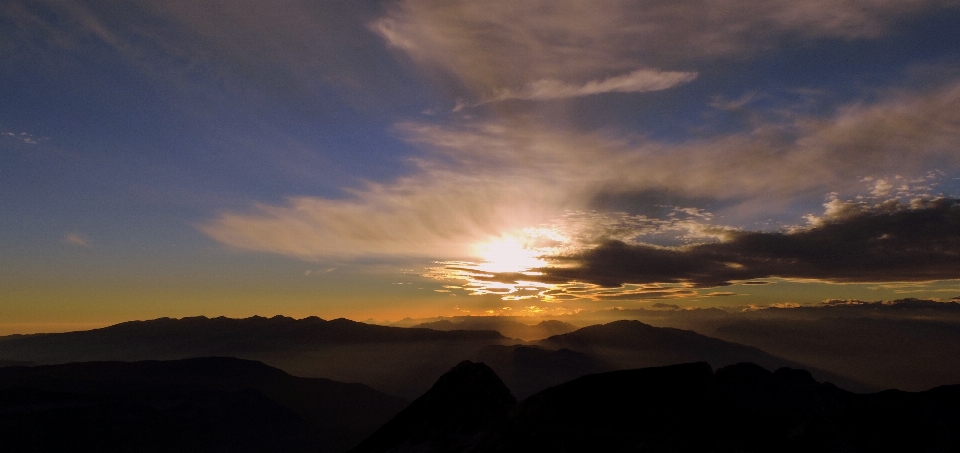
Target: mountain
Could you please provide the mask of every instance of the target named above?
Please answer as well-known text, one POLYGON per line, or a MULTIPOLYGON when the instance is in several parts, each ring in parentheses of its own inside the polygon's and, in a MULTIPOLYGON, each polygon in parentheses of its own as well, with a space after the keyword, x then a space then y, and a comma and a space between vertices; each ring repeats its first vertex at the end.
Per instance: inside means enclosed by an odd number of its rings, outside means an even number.
POLYGON ((752 363, 733 364, 715 371, 703 362, 630 370, 623 370, 585 376, 545 390, 507 408, 510 398, 503 394, 503 383, 491 376, 481 364, 464 362, 449 372, 428 392, 355 449, 353 453, 435 451, 454 452, 692 452, 715 451, 744 452, 791 452, 956 451, 960 446, 960 385, 946 386, 919 393, 892 391, 871 394, 857 394, 815 381, 809 372, 785 367, 772 372, 752 363), (467 370, 484 375, 482 379, 470 379, 467 370), (495 403, 483 395, 496 395, 495 403))
POLYGON ((499 332, 506 337, 529 341, 540 340, 551 336, 575 331, 578 327, 572 324, 556 320, 546 320, 534 325, 529 325, 509 317, 491 316, 462 316, 453 318, 421 323, 413 326, 415 327, 446 331, 457 330, 491 330, 499 332))
POLYGON ((0 368, 4 367, 17 366, 27 366, 34 365, 34 363, 29 361, 2 360, 0 360, 0 368))
POLYGON ((614 309, 581 314, 570 319, 585 325, 622 319, 635 319, 654 326, 692 330, 708 336, 757 348, 785 359, 852 378, 875 389, 892 388, 913 391, 925 390, 937 385, 960 382, 960 361, 955 359, 960 353, 960 297, 952 301, 908 299, 882 301, 828 300, 814 305, 770 307, 736 311, 713 308, 695 309, 614 309))
POLYGON ((261 363, 233 358, 198 358, 175 361, 88 362, 29 367, 8 367, 0 369, 0 436, 6 445, 21 445, 25 450, 120 451, 293 451, 341 452, 363 439, 405 406, 404 400, 384 394, 360 384, 349 384, 322 379, 296 377, 261 363))
POLYGON ((797 319, 743 320, 717 328, 716 334, 731 341, 754 345, 781 356, 856 378, 878 388, 895 388, 916 391, 951 382, 960 382, 960 334, 960 324, 930 319, 901 319, 832 317, 807 320, 797 319))
MULTIPOLYGON (((599 325, 585 327, 573 332, 548 338, 537 342, 541 346, 552 349, 567 349, 588 355, 599 361, 607 363, 614 369, 632 369, 702 361, 718 367, 743 362, 749 362, 773 369, 784 367, 809 368, 802 364, 769 354, 757 348, 710 337, 688 330, 651 326, 638 321, 622 320, 599 325)), ((813 368, 811 370, 817 378, 829 381, 849 390, 860 391, 870 391, 879 389, 838 374, 813 368)))
POLYGON ((552 350, 537 346, 513 345, 514 346, 493 345, 485 348, 472 356, 472 360, 484 363, 494 370, 516 397, 524 398, 548 388, 581 376, 615 370, 614 366, 590 355, 566 349, 552 350))
MULTIPOLYGON (((490 368, 483 364, 464 361, 454 367, 440 378, 429 391, 412 403, 395 417, 350 452, 357 453, 379 451, 414 451, 437 452, 457 451, 462 445, 476 442, 476 434, 497 429, 508 422, 508 412, 516 405, 516 400, 504 384, 490 368)), ((474 451, 483 451, 485 443, 474 445, 474 451)))
MULTIPOLYGON (((585 375, 607 371, 702 361, 718 366, 747 361, 771 368, 804 366, 798 363, 776 357, 757 349, 678 329, 653 327, 636 321, 619 321, 552 336, 533 344, 522 344, 491 330, 462 330, 440 331, 423 328, 403 328, 372 325, 341 319, 327 321, 316 317, 297 319, 277 316, 272 318, 255 317, 240 319, 202 317, 129 322, 94 330, 68 333, 13 336, 0 340, 0 360, 18 360, 46 364, 86 361, 123 360, 170 360, 194 357, 227 356, 260 361, 298 376, 327 378, 343 382, 360 382, 383 392, 412 400, 429 389, 430 382, 422 377, 439 375, 463 360, 482 361, 500 374, 515 396, 525 397, 557 384, 585 375)), ((852 390, 863 391, 875 389, 834 374, 812 369, 816 377, 852 390)))
POLYGON ((41 365, 83 361, 102 361, 171 360, 195 357, 226 356, 260 361, 298 376, 322 377, 344 382, 362 382, 384 392, 412 399, 426 391, 430 384, 422 380, 423 375, 438 375, 484 347, 515 342, 493 331, 440 331, 418 328, 399 328, 366 324, 343 319, 325 320, 315 317, 299 319, 277 316, 272 318, 254 317, 242 319, 200 317, 127 322, 104 328, 78 332, 9 336, 0 341, 0 360, 31 361, 41 365))

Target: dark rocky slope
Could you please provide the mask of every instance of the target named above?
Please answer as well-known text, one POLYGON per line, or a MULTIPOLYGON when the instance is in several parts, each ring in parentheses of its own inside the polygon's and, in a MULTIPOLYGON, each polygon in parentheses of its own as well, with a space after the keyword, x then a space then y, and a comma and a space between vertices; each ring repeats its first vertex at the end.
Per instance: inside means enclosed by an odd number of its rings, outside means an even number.
POLYGON ((755 364, 741 363, 721 368, 714 373, 705 362, 588 375, 553 387, 510 407, 501 382, 490 377, 490 370, 483 364, 464 362, 442 377, 436 386, 352 452, 596 452, 863 452, 888 451, 936 452, 957 451, 960 445, 960 386, 945 386, 917 394, 892 390, 870 394, 855 394, 815 380, 807 371, 785 368, 771 372, 755 364), (452 411, 433 401, 453 402, 457 409, 452 411), (480 395, 498 395, 491 399, 480 395))
POLYGON ((188 451, 221 452, 243 451, 340 452, 356 444, 402 409, 407 402, 359 384, 349 384, 322 379, 296 377, 258 362, 229 358, 199 358, 174 361, 112 362, 90 362, 31 367, 9 367, 0 369, 0 437, 5 451, 188 451))

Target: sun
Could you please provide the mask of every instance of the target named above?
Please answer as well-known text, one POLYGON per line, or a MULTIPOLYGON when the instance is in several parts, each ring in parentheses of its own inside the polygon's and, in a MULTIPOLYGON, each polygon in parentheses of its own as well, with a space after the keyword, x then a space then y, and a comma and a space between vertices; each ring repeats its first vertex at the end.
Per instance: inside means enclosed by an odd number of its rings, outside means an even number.
POLYGON ((481 244, 475 246, 476 254, 484 261, 474 268, 481 271, 498 273, 513 272, 523 272, 534 268, 543 267, 548 264, 538 257, 538 252, 527 248, 517 239, 513 237, 504 237, 481 244))

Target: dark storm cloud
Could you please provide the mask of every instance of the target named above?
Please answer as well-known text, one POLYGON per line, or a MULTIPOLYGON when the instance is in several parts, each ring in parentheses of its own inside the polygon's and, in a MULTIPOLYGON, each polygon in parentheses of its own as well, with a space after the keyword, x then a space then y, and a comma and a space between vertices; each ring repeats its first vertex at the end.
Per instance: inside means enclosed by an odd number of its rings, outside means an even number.
POLYGON ((733 281, 770 277, 815 279, 837 282, 896 281, 918 281, 960 278, 960 200, 940 198, 909 206, 895 203, 845 212, 842 216, 824 220, 813 227, 791 232, 744 232, 735 234, 729 241, 681 248, 666 248, 609 241, 597 247, 575 255, 557 258, 561 263, 574 266, 540 269, 548 278, 587 282, 611 287, 629 283, 684 283, 699 287, 725 286, 733 281))

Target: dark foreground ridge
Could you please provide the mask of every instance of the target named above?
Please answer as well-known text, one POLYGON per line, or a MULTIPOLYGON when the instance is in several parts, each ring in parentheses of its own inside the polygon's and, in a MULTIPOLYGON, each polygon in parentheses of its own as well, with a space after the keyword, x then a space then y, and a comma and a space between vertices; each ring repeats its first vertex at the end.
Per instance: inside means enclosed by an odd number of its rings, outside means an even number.
POLYGON ((87 362, 45 366, 0 368, 0 451, 41 452, 341 452, 355 445, 402 409, 407 402, 359 384, 349 384, 323 379, 296 377, 258 362, 238 359, 213 357, 170 361, 114 362, 87 362))
POLYGON ((484 447, 485 443, 477 444, 476 435, 506 424, 508 413, 516 404, 516 400, 505 385, 490 368, 483 364, 464 361, 442 376, 430 390, 415 401, 353 451, 389 451, 394 448, 403 451, 459 451, 463 445, 473 444, 475 449, 484 447))
POLYGON ((536 394, 516 405, 502 383, 485 364, 465 361, 440 378, 436 385, 350 453, 399 452, 864 452, 887 451, 935 452, 960 451, 960 385, 944 386, 916 394, 892 390, 870 394, 854 394, 827 383, 819 383, 806 371, 784 367, 772 372, 752 363, 741 363, 714 370, 704 362, 603 373, 582 377, 536 394))

